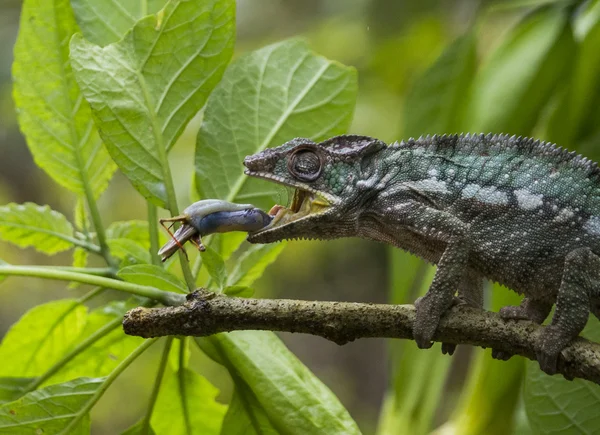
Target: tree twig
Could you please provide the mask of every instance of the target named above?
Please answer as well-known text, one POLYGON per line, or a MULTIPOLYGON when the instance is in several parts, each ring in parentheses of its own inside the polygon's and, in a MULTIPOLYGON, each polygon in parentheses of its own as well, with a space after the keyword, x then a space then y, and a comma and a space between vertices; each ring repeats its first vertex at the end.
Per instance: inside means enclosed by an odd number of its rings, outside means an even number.
MULTIPOLYGON (((186 303, 181 306, 149 309, 141 307, 128 312, 123 321, 124 330, 128 334, 147 338, 169 335, 206 336, 221 332, 240 330, 264 330, 306 333, 323 337, 341 345, 359 338, 375 337, 412 339, 412 326, 415 316, 414 305, 391 305, 339 302, 324 302, 278 299, 250 299, 222 296, 202 289, 189 295, 186 303)), ((457 344, 467 344, 500 350, 535 360, 535 341, 542 327, 527 321, 504 321, 497 314, 463 306, 453 307, 442 319, 434 340, 457 344)), ((579 337, 561 353, 558 363, 558 371, 568 379, 583 378, 600 385, 600 345, 579 337)))

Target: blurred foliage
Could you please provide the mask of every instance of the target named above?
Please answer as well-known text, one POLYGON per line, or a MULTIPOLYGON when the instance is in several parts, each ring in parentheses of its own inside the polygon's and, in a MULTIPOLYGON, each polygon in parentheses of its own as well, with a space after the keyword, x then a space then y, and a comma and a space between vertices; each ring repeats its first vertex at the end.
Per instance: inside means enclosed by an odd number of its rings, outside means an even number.
MULTIPOLYGON (((120 276, 132 285, 148 285, 159 274, 160 288, 176 291, 186 288, 176 260, 156 272, 146 218, 154 213, 119 172, 93 208, 115 167, 106 160, 86 103, 81 101, 68 63, 68 37, 79 28, 87 42, 78 38, 75 74, 92 106, 103 138, 124 174, 134 179, 138 176, 124 157, 135 148, 139 164, 150 162, 135 187, 160 203, 169 203, 168 180, 172 178, 171 207, 190 202, 191 172, 201 194, 242 202, 286 203, 288 192, 246 182, 235 169, 243 156, 295 136, 322 137, 349 130, 391 141, 423 134, 488 131, 534 135, 600 159, 600 1, 475 1, 313 0, 237 2, 235 59, 218 85, 218 75, 196 96, 191 81, 168 96, 161 91, 176 73, 165 70, 160 82, 151 70, 142 74, 155 98, 165 98, 165 106, 153 107, 130 82, 112 83, 97 65, 112 65, 119 53, 135 68, 140 55, 137 39, 126 39, 108 49, 100 48, 116 41, 142 17, 160 10, 164 1, 118 2, 71 0, 72 16, 66 1, 5 0, 0 6, 0 149, 0 204, 32 202, 51 206, 41 211, 27 205, 19 218, 43 229, 46 239, 34 232, 24 239, 14 222, 11 205, 0 208, 0 238, 24 246, 34 244, 42 252, 57 252, 75 243, 78 266, 106 267, 101 255, 83 255, 87 248, 102 252, 95 229, 98 222, 115 222, 106 228, 106 245, 121 264, 120 276), (331 72, 312 98, 297 101, 313 110, 295 120, 281 98, 280 82, 301 56, 312 56, 295 77, 301 85, 320 67, 331 72), (49 8, 53 5, 65 13, 59 22, 43 23, 45 33, 36 32, 36 20, 18 21, 21 8, 49 8), (324 117, 318 106, 337 85, 344 89, 339 117, 324 117), (273 51, 277 58, 264 76, 270 86, 260 93, 258 68, 273 51), (34 158, 49 175, 36 168, 18 128, 10 87, 14 86, 20 124, 34 158), (34 44, 52 41, 52 25, 62 36, 60 50, 34 44), (312 49, 328 58, 313 56, 303 42, 280 40, 302 34, 312 49), (335 60, 358 69, 358 101, 350 124, 356 89, 355 74, 335 60), (128 104, 116 126, 104 108, 119 109, 128 104), (215 154, 226 154, 223 169, 214 169, 215 154), (20 35, 11 79, 12 51, 18 31, 20 35), (178 105, 186 95, 194 102, 178 111, 178 105), (66 195, 49 177, 78 195, 66 195), (168 154, 156 160, 161 141, 168 154)), ((436 432, 441 434, 597 432, 598 386, 544 375, 536 365, 515 357, 508 362, 492 361, 488 351, 460 347, 453 359, 440 354, 439 345, 428 351, 418 350, 414 343, 365 340, 340 348, 319 338, 281 334, 292 353, 272 334, 239 333, 199 340, 166 340, 162 350, 154 346, 135 363, 136 370, 123 371, 143 350, 141 340, 124 336, 117 326, 124 311, 141 300, 115 302, 123 296, 81 285, 69 290, 56 282, 10 278, 0 286, 0 354, 6 363, 0 371, 0 408, 0 428, 16 412, 46 405, 46 400, 83 410, 74 418, 55 413, 51 424, 89 431, 91 407, 94 433, 145 433, 152 426, 158 434, 176 426, 162 427, 156 416, 177 414, 178 434, 200 424, 208 425, 203 433, 247 433, 250 426, 258 433, 311 433, 315 421, 326 421, 329 433, 357 432, 354 419, 363 433, 395 434, 436 432), (211 419, 198 423, 190 408, 210 409, 211 419), (289 392, 298 392, 300 402, 289 402, 289 392), (110 385, 104 396, 93 396, 110 385)), ((192 256, 200 281, 236 294, 266 296, 410 303, 427 289, 434 270, 407 254, 365 241, 308 242, 247 247, 236 234, 210 239, 213 257, 192 256)), ((21 251, 7 244, 0 245, 0 263, 70 265, 72 255, 61 252, 48 259, 30 248, 21 251)), ((486 298, 489 310, 519 302, 513 293, 496 287, 486 298)), ((138 23, 139 37, 157 21, 145 19, 138 23)), ((598 340, 595 318, 583 334, 598 340)), ((223 69, 232 51, 228 41, 223 54, 223 69)), ((192 37, 185 42, 192 48, 200 42, 192 37)), ((128 76, 123 62, 117 76, 128 76)), ((168 56, 174 41, 164 41, 168 56)))

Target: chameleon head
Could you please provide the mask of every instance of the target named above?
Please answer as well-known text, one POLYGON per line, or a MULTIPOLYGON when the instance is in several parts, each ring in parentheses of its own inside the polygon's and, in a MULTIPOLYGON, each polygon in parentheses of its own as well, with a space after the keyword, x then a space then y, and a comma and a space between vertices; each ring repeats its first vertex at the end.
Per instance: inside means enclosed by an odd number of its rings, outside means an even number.
POLYGON ((356 184, 362 177, 362 162, 366 156, 385 147, 385 143, 371 137, 359 136, 338 136, 318 144, 308 139, 296 138, 276 148, 268 149, 248 157, 244 161, 247 175, 268 180, 294 189, 294 194, 290 206, 275 205, 268 213, 275 217, 268 226, 249 234, 248 239, 251 243, 269 243, 286 239, 304 238, 311 239, 331 239, 347 236, 354 232, 357 217, 365 198, 359 194, 356 184))

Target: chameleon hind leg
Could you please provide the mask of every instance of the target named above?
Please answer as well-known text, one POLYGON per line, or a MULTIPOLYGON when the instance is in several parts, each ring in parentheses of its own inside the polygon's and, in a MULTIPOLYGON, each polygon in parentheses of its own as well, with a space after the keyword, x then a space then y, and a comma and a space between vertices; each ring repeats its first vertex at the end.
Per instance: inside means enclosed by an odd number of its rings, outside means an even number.
MULTIPOLYGON (((464 305, 475 308, 483 309, 483 279, 479 276, 468 272, 462 279, 461 283, 458 290, 458 295, 454 297, 454 301, 453 305, 457 306, 464 305)), ((443 354, 453 355, 456 349, 456 344, 452 343, 442 343, 441 349, 443 354)))
POLYGON ((555 312, 551 324, 543 329, 536 344, 536 355, 541 369, 548 374, 555 374, 557 370, 557 363, 559 354, 584 328, 588 318, 592 302, 600 296, 600 258, 588 248, 579 248, 569 253, 565 259, 562 280, 557 296, 555 312))
MULTIPOLYGON (((519 306, 510 306, 502 307, 499 312, 500 317, 506 320, 529 320, 534 322, 540 324, 546 319, 552 308, 552 302, 536 300, 525 297, 519 306)), ((505 361, 511 358, 513 354, 508 352, 492 349, 492 358, 505 361)))

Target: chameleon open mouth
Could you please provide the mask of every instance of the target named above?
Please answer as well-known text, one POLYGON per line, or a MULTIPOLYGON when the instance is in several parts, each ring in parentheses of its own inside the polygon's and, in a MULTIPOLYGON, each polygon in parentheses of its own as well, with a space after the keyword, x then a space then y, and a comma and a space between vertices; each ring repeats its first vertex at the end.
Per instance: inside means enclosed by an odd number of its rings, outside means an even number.
POLYGON ((316 194, 300 189, 295 189, 292 201, 289 208, 278 204, 274 205, 268 213, 269 215, 274 216, 273 221, 266 227, 260 230, 261 231, 276 227, 279 227, 294 221, 323 212, 330 207, 330 203, 325 199, 320 197, 316 194))
POLYGON ((294 189, 293 197, 291 203, 288 207, 277 204, 272 207, 268 213, 273 219, 270 224, 251 234, 258 234, 312 216, 323 213, 329 209, 338 200, 334 196, 318 192, 318 191, 303 183, 292 185, 288 181, 269 173, 254 172, 246 170, 247 175, 272 181, 294 189))

